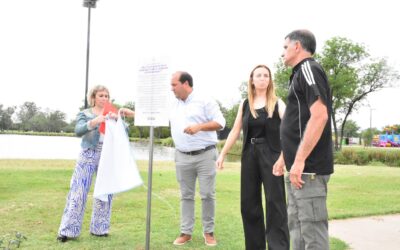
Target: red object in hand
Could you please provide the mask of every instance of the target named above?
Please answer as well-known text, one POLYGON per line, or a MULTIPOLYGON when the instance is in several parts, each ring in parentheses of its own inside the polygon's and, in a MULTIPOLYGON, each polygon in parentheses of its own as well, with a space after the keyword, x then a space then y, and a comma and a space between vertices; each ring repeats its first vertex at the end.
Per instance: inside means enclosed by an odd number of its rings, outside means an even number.
MULTIPOLYGON (((111 102, 106 102, 104 106, 103 116, 104 115, 106 115, 110 113, 110 112, 113 113, 117 114, 118 112, 117 108, 110 103, 111 102)), ((99 131, 100 133, 105 134, 105 122, 103 122, 100 124, 99 131)))

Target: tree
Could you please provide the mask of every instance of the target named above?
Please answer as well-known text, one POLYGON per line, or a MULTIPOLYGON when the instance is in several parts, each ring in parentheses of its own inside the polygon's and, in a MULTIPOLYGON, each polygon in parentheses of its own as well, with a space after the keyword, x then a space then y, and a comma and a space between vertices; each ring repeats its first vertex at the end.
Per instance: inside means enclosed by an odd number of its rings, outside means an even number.
POLYGON ((374 136, 375 135, 379 134, 379 131, 375 128, 368 128, 362 132, 362 136, 364 144, 364 146, 371 146, 372 140, 374 136))
POLYGON ((25 121, 22 125, 25 131, 31 131, 44 132, 48 132, 47 128, 48 126, 48 121, 44 112, 38 112, 37 114, 27 121, 25 121))
MULTIPOLYGON (((130 137, 137 137, 141 138, 143 133, 143 127, 135 127, 134 124, 134 118, 129 118, 127 117, 125 121, 128 123, 128 127, 129 131, 128 133, 130 137)), ((129 102, 125 103, 124 107, 128 108, 132 110, 135 110, 135 103, 133 102, 129 102)))
POLYGON ((16 107, 12 107, 4 108, 3 110, 3 106, 4 105, 0 104, 0 130, 7 130, 12 129, 13 125, 12 116, 14 114, 16 107))
POLYGON ((400 124, 395 124, 391 126, 393 129, 393 133, 398 134, 400 134, 400 124))
POLYGON ((46 117, 47 119, 47 131, 50 132, 60 132, 64 129, 63 128, 67 126, 67 123, 65 122, 66 114, 60 111, 57 110, 52 112, 47 113, 46 117))
POLYGON ((62 130, 63 131, 67 133, 73 133, 75 132, 76 120, 77 119, 74 119, 72 120, 63 127, 62 130))
POLYGON ((241 92, 241 97, 242 99, 246 99, 248 96, 247 87, 248 89, 248 83, 247 81, 243 81, 240 85, 239 88, 240 94, 241 92))
POLYGON ((348 120, 345 125, 344 128, 344 136, 349 137, 359 137, 360 133, 359 132, 360 128, 355 121, 351 120, 348 120))
MULTIPOLYGON (((220 109, 226 121, 226 123, 225 127, 230 129, 233 127, 236 117, 241 101, 239 101, 230 108, 229 109, 222 106, 222 105, 219 101, 218 103, 220 107, 220 109)), ((248 98, 248 94, 247 90, 248 86, 248 82, 246 81, 242 81, 238 88, 241 94, 241 98, 243 99, 247 99, 248 98)))
POLYGON ((27 121, 34 117, 40 110, 40 108, 36 106, 37 105, 33 102, 25 102, 20 106, 20 110, 17 114, 17 116, 20 122, 22 123, 27 121))
POLYGON ((226 114, 224 115, 226 119, 226 126, 231 129, 233 126, 237 115, 238 109, 240 105, 240 103, 234 104, 231 108, 226 110, 226 114))
MULTIPOLYGON (((335 149, 340 150, 341 146, 339 141, 342 141, 345 127, 348 117, 355 111, 356 111, 369 94, 391 86, 400 79, 400 75, 390 66, 385 58, 371 58, 364 45, 354 43, 347 38, 335 37, 325 42, 321 54, 316 54, 315 57, 321 64, 326 71, 332 92, 332 120, 335 137, 335 149)), ((278 67, 275 77, 278 86, 285 86, 288 80, 287 73, 283 68, 278 67)))
POLYGON ((287 99, 288 92, 289 80, 291 73, 291 69, 287 67, 283 64, 283 63, 281 59, 279 62, 275 64, 276 71, 274 75, 274 81, 276 89, 276 93, 278 97, 279 97, 283 100, 287 99))
POLYGON ((20 110, 17 113, 17 117, 19 121, 19 129, 26 131, 51 132, 60 132, 67 128, 67 122, 65 122, 66 114, 63 112, 57 110, 55 111, 48 111, 42 112, 39 107, 38 108, 34 102, 26 102, 20 106, 20 110))
POLYGON ((229 109, 222 106, 222 105, 218 100, 217 102, 220 108, 221 112, 223 115, 226 121, 226 123, 225 127, 230 128, 230 130, 233 126, 237 114, 238 108, 240 104, 238 103, 234 105, 229 109))
POLYGON ((354 43, 346 38, 334 37, 326 42, 324 46, 320 57, 322 65, 327 73, 332 90, 332 103, 333 107, 332 114, 332 121, 334 126, 335 138, 335 148, 340 150, 340 145, 337 140, 338 136, 338 129, 337 124, 341 124, 340 131, 340 141, 342 140, 345 126, 348 118, 354 111, 356 111, 369 94, 380 90, 384 88, 392 86, 400 77, 396 71, 390 66, 385 58, 371 58, 367 50, 363 45, 354 43))

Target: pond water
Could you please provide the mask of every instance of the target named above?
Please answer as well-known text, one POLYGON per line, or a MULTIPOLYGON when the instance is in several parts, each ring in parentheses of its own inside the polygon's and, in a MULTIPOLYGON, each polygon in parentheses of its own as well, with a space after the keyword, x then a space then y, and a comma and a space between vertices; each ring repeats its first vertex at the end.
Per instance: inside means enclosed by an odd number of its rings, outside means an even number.
MULTIPOLYGON (((0 159, 77 159, 80 149, 80 145, 81 139, 77 137, 47 136, 14 135, 13 135, 0 135, 0 159)), ((153 153, 153 160, 158 160, 173 161, 175 149, 170 147, 166 147, 154 144, 153 153)), ((131 142, 131 150, 136 160, 149 160, 149 143, 143 143, 131 142)))

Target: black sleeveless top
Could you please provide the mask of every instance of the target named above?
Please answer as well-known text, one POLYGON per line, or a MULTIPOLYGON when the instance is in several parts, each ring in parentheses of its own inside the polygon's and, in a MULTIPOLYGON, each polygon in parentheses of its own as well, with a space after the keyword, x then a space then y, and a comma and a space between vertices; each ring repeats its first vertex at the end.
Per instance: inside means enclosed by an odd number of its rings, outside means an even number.
POLYGON ((268 114, 264 107, 263 108, 257 109, 255 110, 259 117, 255 118, 251 115, 249 116, 248 123, 247 143, 251 142, 250 141, 250 138, 265 138, 265 133, 266 128, 265 128, 268 116, 268 114))
POLYGON ((256 110, 259 116, 256 120, 251 114, 248 99, 246 99, 243 104, 242 124, 243 130, 243 151, 250 145, 250 138, 265 138, 269 149, 275 152, 281 152, 280 133, 280 124, 281 120, 279 116, 278 107, 278 101, 276 104, 274 109, 273 116, 270 118, 264 108, 256 110), (250 127, 251 122, 251 129, 250 127))

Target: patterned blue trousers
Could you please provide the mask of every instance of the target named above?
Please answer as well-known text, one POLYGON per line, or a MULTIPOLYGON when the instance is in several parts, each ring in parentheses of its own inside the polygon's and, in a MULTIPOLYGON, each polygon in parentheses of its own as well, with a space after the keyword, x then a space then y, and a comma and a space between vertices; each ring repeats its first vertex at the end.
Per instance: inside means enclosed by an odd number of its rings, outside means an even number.
MULTIPOLYGON (((96 149, 82 149, 73 174, 70 185, 70 189, 61 222, 58 234, 63 236, 72 237, 70 238, 77 237, 80 235, 88 193, 90 189, 93 174, 97 172, 97 170, 101 153, 102 143, 99 143, 96 149)), ((111 213, 112 195, 108 195, 108 202, 104 202, 94 198, 93 206, 93 210, 91 219, 90 232, 97 235, 107 234, 109 230, 110 224, 111 213)))

